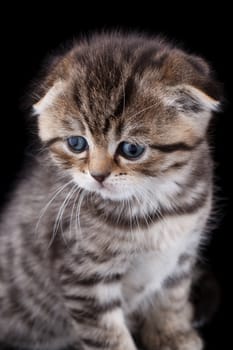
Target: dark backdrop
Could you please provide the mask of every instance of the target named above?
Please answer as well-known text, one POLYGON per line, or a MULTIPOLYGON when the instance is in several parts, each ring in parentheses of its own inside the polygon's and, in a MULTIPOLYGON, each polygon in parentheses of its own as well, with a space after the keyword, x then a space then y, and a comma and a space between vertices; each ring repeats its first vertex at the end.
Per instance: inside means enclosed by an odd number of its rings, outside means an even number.
POLYGON ((61 5, 57 4, 52 10, 48 11, 48 4, 32 2, 33 7, 17 8, 12 4, 1 11, 1 21, 5 19, 6 23, 1 22, 1 118, 1 128, 0 147, 1 157, 0 186, 1 198, 3 203, 22 165, 25 151, 28 148, 30 129, 25 122, 24 114, 20 108, 20 101, 29 83, 38 71, 41 62, 47 54, 52 52, 59 44, 78 35, 98 29, 120 28, 141 30, 151 33, 161 33, 180 43, 191 52, 204 56, 212 65, 220 81, 224 82, 225 90, 225 101, 222 113, 216 116, 214 139, 214 156, 216 163, 216 183, 219 188, 218 192, 221 217, 221 222, 214 231, 212 240, 206 252, 207 264, 212 268, 221 288, 221 304, 219 310, 211 324, 205 330, 205 336, 209 345, 208 349, 224 349, 229 346, 230 336, 231 310, 232 306, 231 297, 231 259, 232 251, 230 238, 232 229, 231 220, 232 199, 231 184, 232 179, 230 166, 232 159, 232 137, 231 99, 232 91, 231 80, 232 74, 231 63, 231 36, 230 31, 232 19, 229 15, 231 11, 222 1, 216 6, 206 3, 206 11, 198 3, 188 2, 180 6, 176 5, 172 7, 168 3, 164 4, 142 2, 138 6, 136 2, 127 9, 125 3, 111 3, 95 6, 90 2, 83 4, 77 2, 71 6, 71 1, 61 5))

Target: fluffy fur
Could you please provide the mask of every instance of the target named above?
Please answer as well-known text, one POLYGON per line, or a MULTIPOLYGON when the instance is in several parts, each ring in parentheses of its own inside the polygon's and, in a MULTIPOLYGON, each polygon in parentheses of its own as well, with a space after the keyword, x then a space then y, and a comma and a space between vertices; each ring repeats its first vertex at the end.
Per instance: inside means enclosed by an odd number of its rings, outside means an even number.
POLYGON ((27 349, 55 350, 69 346, 81 350, 101 349, 116 350, 135 350, 134 334, 146 350, 202 350, 202 341, 193 326, 193 309, 189 300, 194 268, 200 243, 207 235, 207 222, 212 208, 212 164, 206 135, 212 112, 217 110, 219 105, 219 91, 208 64, 201 58, 191 55, 160 39, 137 35, 104 34, 76 43, 64 54, 54 58, 41 82, 37 84, 33 99, 33 118, 37 118, 39 135, 43 149, 17 188, 1 218, 0 239, 0 341, 27 349), (145 150, 138 159, 126 159, 118 149, 123 142, 144 146, 145 150), (81 153, 73 152, 68 146, 67 139, 71 136, 84 136, 89 147, 81 153))

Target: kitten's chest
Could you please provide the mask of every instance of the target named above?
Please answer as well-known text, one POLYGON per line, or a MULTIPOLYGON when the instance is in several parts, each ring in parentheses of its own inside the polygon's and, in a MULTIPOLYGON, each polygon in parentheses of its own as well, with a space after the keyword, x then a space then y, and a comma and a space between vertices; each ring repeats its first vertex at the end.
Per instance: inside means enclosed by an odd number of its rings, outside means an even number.
POLYGON ((140 304, 142 300, 147 298, 162 287, 163 283, 167 276, 171 275, 176 267, 181 251, 182 250, 176 249, 163 252, 146 252, 139 254, 132 259, 130 267, 127 272, 123 280, 122 287, 123 297, 124 303, 124 307, 126 314, 130 313, 133 310, 140 304))
POLYGON ((141 242, 141 250, 132 259, 128 270, 123 281, 123 294, 125 302, 125 309, 129 312, 135 307, 141 299, 155 291, 160 289, 166 277, 172 274, 176 268, 180 257, 184 253, 190 253, 194 251, 198 244, 200 236, 195 230, 196 228, 196 219, 187 217, 180 220, 176 218, 156 224, 151 229, 144 232, 144 241, 141 242))

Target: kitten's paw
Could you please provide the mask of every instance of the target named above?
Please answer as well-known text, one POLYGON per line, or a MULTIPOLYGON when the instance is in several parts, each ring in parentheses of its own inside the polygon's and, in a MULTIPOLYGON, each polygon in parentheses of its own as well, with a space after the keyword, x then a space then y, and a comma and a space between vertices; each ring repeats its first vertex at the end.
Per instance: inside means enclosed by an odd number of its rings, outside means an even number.
POLYGON ((203 343, 201 339, 196 332, 193 330, 188 332, 177 332, 173 334, 165 334, 161 332, 156 332, 156 331, 152 334, 147 334, 147 338, 144 338, 143 342, 146 350, 203 350, 203 343))

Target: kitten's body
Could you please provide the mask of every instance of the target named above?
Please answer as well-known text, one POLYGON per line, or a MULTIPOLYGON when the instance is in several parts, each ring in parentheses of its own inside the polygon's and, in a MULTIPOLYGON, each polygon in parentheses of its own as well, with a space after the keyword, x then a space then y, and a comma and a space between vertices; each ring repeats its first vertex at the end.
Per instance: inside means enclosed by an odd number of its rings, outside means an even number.
POLYGON ((206 224, 210 214, 212 199, 212 166, 206 138, 206 131, 211 112, 217 105, 214 84, 207 65, 199 58, 190 56, 159 41, 136 36, 122 37, 118 35, 98 37, 76 46, 52 66, 40 89, 35 109, 39 119, 39 131, 42 141, 49 148, 32 167, 31 173, 21 182, 15 195, 2 217, 0 243, 0 341, 35 349, 57 349, 70 345, 80 349, 136 349, 130 333, 135 333, 146 349, 198 350, 202 347, 200 339, 192 327, 192 309, 189 300, 192 272, 201 240, 205 237, 206 224), (146 146, 141 158, 128 160, 117 152, 119 145, 125 141, 146 146), (88 140, 89 148, 81 153, 72 153, 65 145, 66 137, 82 134, 88 140), (107 179, 101 181, 94 179, 101 175, 107 179))

